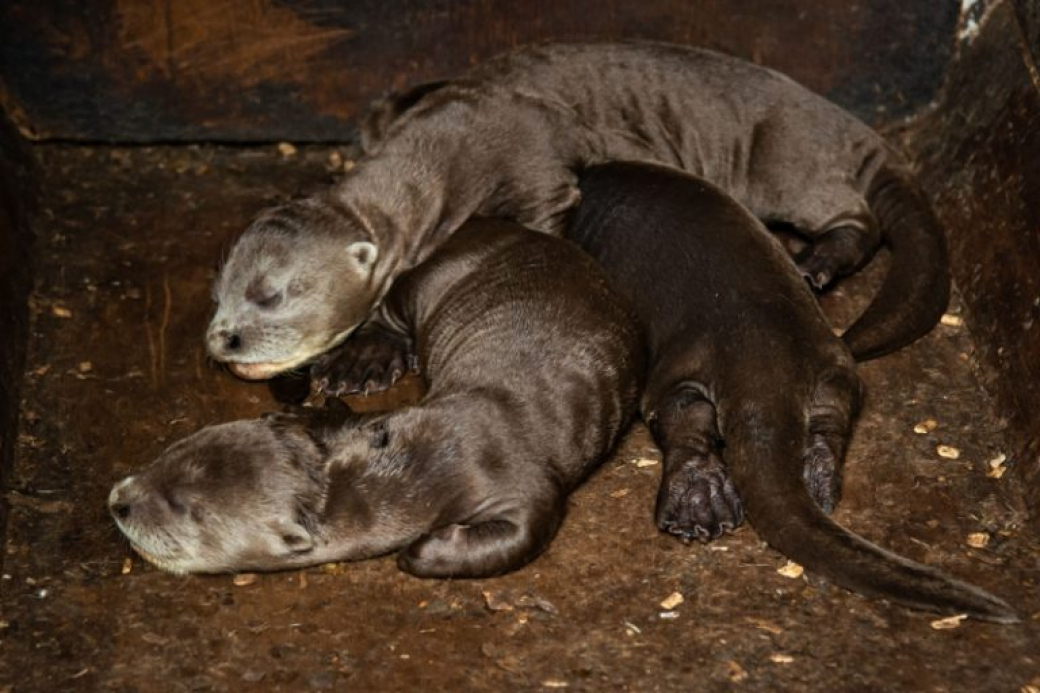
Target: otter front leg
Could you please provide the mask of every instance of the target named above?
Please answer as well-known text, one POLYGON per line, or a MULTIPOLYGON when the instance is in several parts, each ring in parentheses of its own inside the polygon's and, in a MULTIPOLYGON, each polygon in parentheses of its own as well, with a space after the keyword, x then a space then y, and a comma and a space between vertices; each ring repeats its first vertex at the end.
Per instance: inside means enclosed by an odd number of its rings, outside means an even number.
POLYGON ((717 428, 715 406, 697 390, 683 389, 660 404, 648 418, 650 429, 664 456, 663 475, 657 498, 655 515, 658 528, 687 540, 695 538, 704 541, 712 540, 740 525, 744 517, 743 505, 720 454, 721 442, 717 428))
POLYGON ((321 393, 331 397, 374 392, 389 389, 408 371, 417 371, 417 361, 413 351, 411 338, 377 323, 368 323, 359 329, 341 345, 326 353, 312 366, 311 375, 321 393))
POLYGON ((871 219, 865 220, 846 221, 831 227, 817 236, 804 248, 794 256, 794 260, 804 278, 817 290, 821 290, 830 284, 835 278, 853 273, 865 264, 870 259, 880 243, 880 234, 876 223, 871 219))
POLYGON ((416 576, 432 578, 474 578, 495 576, 517 569, 534 559, 546 548, 562 521, 565 505, 557 498, 538 507, 516 508, 493 517, 468 524, 451 524, 434 530, 413 543, 398 555, 398 564, 401 569, 416 576))

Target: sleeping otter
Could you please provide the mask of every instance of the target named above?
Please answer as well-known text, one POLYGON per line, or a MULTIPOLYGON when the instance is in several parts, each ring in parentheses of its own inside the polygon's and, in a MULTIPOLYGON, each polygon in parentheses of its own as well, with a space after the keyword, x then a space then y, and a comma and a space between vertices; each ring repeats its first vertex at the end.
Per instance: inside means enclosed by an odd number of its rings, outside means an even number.
POLYGON ((813 571, 849 589, 910 606, 1006 623, 1019 620, 1010 605, 985 591, 879 548, 827 518, 837 501, 846 446, 859 404, 861 387, 849 349, 832 332, 814 298, 778 242, 749 212, 709 182, 656 166, 616 163, 588 168, 581 177, 582 201, 566 234, 602 264, 619 292, 631 301, 647 337, 648 373, 641 409, 665 460, 656 513, 659 528, 678 535, 709 540, 740 524, 745 510, 756 532, 774 548, 813 571))
POLYGON ((400 273, 420 262, 473 214, 508 217, 539 230, 559 235, 568 212, 579 202, 576 168, 609 160, 650 161, 689 171, 717 184, 766 221, 793 223, 812 243, 797 259, 802 271, 818 287, 861 266, 883 238, 892 250, 892 264, 877 297, 843 337, 857 359, 871 358, 903 346, 931 329, 946 306, 949 286, 944 237, 928 205, 910 181, 905 164, 881 136, 843 110, 774 71, 709 51, 666 44, 550 44, 519 49, 477 66, 458 79, 420 87, 378 108, 365 129, 367 156, 331 190, 262 214, 236 242, 213 288, 218 307, 207 334, 208 352, 243 378, 262 379, 298 367, 341 342, 371 313, 400 273))
POLYGON ((573 244, 499 220, 472 220, 445 242, 429 260, 401 276, 383 301, 376 320, 320 363, 317 374, 329 392, 343 389, 359 362, 406 363, 414 352, 430 387, 419 405, 377 416, 351 416, 344 408, 236 422, 206 428, 170 447, 151 467, 117 484, 109 497, 111 514, 139 553, 154 564, 174 572, 271 570, 338 560, 359 559, 401 549, 398 562, 405 571, 430 577, 471 577, 493 575, 520 567, 545 549, 563 518, 567 495, 604 459, 633 415, 642 381, 642 340, 626 304, 611 291, 601 269, 573 244))

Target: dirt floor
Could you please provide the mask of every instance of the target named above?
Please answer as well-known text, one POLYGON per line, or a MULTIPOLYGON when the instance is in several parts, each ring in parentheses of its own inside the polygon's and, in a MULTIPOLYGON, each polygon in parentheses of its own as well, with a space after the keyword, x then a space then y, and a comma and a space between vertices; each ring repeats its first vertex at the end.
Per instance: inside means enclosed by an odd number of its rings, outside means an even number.
MULTIPOLYGON (((987 587, 1018 607, 1025 621, 1016 627, 967 622, 938 630, 935 616, 861 598, 811 576, 784 576, 785 558, 763 546, 749 526, 712 545, 685 545, 655 530, 651 513, 660 460, 642 426, 635 429, 612 459, 572 498, 570 514, 552 548, 529 567, 503 578, 469 581, 423 581, 398 572, 391 558, 270 575, 174 577, 135 558, 106 514, 105 499, 113 482, 151 461, 167 444, 205 425, 274 408, 265 386, 240 382, 206 362, 201 337, 211 309, 207 286, 227 241, 260 207, 334 180, 342 165, 333 149, 229 149, 202 147, 118 149, 38 147, 44 196, 37 215, 37 278, 18 454, 7 498, 12 508, 0 591, 0 691, 477 690, 694 691, 1040 691, 1040 542, 1026 530, 1017 488, 1002 462, 1002 423, 972 375, 972 341, 955 314, 912 348, 861 367, 870 395, 849 455, 845 496, 836 518, 877 542, 987 587), (675 592, 683 598, 670 609, 661 604, 675 592), (938 446, 954 447, 959 457, 941 456, 938 446)), ((878 275, 877 267, 826 297, 827 309, 842 323, 861 304, 878 275)))

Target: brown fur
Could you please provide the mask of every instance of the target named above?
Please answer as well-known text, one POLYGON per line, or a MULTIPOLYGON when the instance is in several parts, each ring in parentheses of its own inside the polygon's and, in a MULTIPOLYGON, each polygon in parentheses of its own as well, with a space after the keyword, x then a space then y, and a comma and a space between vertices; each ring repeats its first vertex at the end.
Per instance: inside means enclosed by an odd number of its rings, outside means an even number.
POLYGON ((115 486, 109 501, 114 518, 139 551, 158 565, 177 572, 268 570, 336 560, 358 559, 403 548, 398 560, 403 569, 421 576, 458 577, 491 575, 514 569, 533 559, 548 545, 563 517, 567 494, 593 470, 613 446, 636 407, 643 369, 642 339, 626 306, 610 289, 601 269, 574 245, 503 221, 475 219, 454 235, 427 262, 402 276, 387 296, 374 323, 324 360, 321 368, 328 387, 337 388, 357 358, 400 356, 404 364, 413 344, 430 387, 419 406, 365 418, 320 413, 297 417, 277 416, 210 427, 169 448, 149 469, 115 486))

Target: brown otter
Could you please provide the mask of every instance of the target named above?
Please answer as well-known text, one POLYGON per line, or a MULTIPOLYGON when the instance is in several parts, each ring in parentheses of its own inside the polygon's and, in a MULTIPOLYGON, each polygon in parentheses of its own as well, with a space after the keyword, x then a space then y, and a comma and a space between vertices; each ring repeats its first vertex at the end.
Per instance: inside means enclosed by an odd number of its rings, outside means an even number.
POLYGON ((892 264, 877 297, 843 337, 857 358, 870 358, 893 350, 929 331, 945 308, 949 287, 944 236, 927 204, 912 186, 904 163, 881 136, 846 112, 776 72, 710 51, 656 44, 559 44, 523 48, 479 65, 459 79, 421 87, 379 108, 364 131, 368 154, 334 189, 261 215, 237 241, 215 284, 216 312, 206 337, 211 355, 245 378, 265 378, 299 366, 343 340, 373 309, 398 274, 422 260, 472 214, 503 216, 557 235, 568 210, 579 201, 575 168, 614 159, 657 162, 698 174, 725 189, 765 221, 793 223, 812 242, 797 262, 817 287, 862 265, 883 237, 892 249, 892 264))
POLYGON ((849 350, 832 332, 814 298, 780 245, 753 215, 711 183, 656 166, 615 163, 589 168, 580 179, 582 200, 565 235, 579 244, 603 265, 618 291, 631 301, 646 335, 649 367, 641 411, 664 455, 664 474, 657 504, 657 520, 662 530, 709 540, 740 523, 745 511, 759 535, 783 554, 845 587, 906 605, 1004 622, 1018 620, 1010 605, 982 590, 884 550, 841 527, 826 516, 837 500, 846 445, 862 388, 849 350))
POLYGON ((403 570, 425 577, 470 577, 491 575, 514 569, 533 559, 547 546, 563 518, 567 494, 592 471, 612 447, 636 409, 643 368, 642 338, 627 305, 611 291, 602 270, 573 244, 499 220, 473 220, 453 235, 430 259, 398 278, 371 325, 324 359, 320 371, 328 389, 335 390, 357 362, 369 362, 373 348, 384 362, 398 353, 404 366, 413 344, 430 387, 419 405, 387 414, 358 417, 326 413, 235 422, 206 428, 169 448, 150 468, 115 485, 109 507, 120 528, 145 558, 173 572, 213 572, 251 569, 270 570, 336 560, 359 559, 403 548, 398 561, 403 570))

